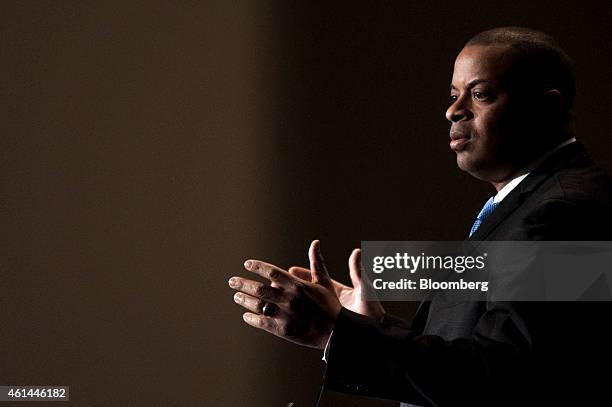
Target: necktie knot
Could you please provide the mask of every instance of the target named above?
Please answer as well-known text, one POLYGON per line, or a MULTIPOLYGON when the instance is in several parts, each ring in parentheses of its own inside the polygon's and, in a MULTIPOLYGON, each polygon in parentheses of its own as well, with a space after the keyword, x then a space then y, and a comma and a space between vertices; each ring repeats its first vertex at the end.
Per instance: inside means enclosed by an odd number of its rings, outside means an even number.
POLYGON ((494 202, 494 197, 490 197, 481 210, 478 215, 471 228, 469 236, 470 237, 473 235, 482 223, 494 210, 499 204, 494 202))

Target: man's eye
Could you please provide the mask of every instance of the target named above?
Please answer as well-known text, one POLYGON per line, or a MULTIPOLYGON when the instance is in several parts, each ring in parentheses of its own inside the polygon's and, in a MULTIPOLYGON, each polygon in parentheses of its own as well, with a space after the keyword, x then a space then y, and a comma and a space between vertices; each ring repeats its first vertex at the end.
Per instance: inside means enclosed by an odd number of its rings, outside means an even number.
POLYGON ((474 92, 473 95, 474 98, 479 100, 483 100, 488 98, 488 94, 483 92, 474 92))
POLYGON ((458 98, 457 95, 450 95, 449 100, 450 103, 454 103, 458 98))

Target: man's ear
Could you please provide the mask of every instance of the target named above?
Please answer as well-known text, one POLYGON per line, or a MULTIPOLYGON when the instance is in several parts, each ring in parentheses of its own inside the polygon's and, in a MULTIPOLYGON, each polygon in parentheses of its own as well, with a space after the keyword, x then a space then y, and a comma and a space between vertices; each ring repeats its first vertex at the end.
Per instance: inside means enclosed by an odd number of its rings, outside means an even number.
POLYGON ((543 97, 544 104, 550 112, 555 112, 553 111, 559 112, 563 111, 564 98, 562 94, 559 90, 555 89, 551 89, 544 92, 543 97))
POLYGON ((555 128, 559 129, 564 133, 573 133, 573 121, 571 112, 568 111, 564 104, 564 95, 557 89, 549 89, 542 93, 542 114, 544 119, 544 123, 547 123, 555 128))

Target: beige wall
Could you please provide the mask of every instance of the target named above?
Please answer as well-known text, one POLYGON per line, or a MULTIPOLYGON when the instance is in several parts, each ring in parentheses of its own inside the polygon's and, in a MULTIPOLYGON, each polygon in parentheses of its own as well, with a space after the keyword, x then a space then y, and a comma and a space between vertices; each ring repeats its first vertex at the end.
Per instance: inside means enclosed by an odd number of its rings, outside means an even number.
POLYGON ((275 177, 263 155, 266 146, 264 130, 269 94, 266 84, 265 58, 270 46, 270 18, 252 2, 219 2, 215 5, 162 3, 131 5, 120 2, 113 5, 60 2, 2 2, 2 159, 0 164, 2 185, 2 258, 1 275, 0 384, 70 384, 73 405, 234 405, 262 405, 261 379, 245 372, 256 371, 263 361, 251 353, 261 351, 262 344, 247 334, 226 283, 229 276, 240 271, 243 257, 260 251, 267 233, 264 209, 271 200, 268 187, 275 177))

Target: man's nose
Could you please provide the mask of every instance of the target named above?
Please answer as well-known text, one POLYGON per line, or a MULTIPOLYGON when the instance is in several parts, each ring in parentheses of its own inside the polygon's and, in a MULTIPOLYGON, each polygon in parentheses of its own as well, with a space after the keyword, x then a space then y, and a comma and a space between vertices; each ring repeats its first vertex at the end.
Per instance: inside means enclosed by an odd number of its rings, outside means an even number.
POLYGON ((471 116, 471 112, 461 103, 461 99, 458 99, 448 108, 445 115, 448 121, 453 123, 458 122, 462 120, 467 120, 471 116))

